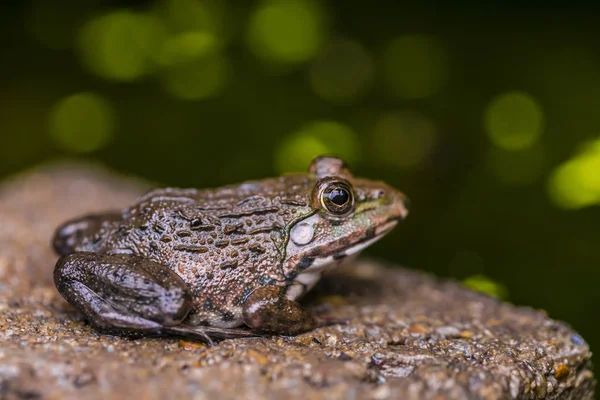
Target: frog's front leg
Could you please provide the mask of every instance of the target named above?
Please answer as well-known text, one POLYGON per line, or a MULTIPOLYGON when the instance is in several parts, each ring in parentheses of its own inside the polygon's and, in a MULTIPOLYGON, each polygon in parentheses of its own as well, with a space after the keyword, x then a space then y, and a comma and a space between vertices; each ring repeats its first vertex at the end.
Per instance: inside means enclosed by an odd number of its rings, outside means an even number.
POLYGON ((268 332, 286 335, 293 335, 322 326, 347 322, 339 319, 318 317, 313 315, 297 302, 289 299, 285 295, 285 287, 273 286, 264 286, 253 291, 248 297, 244 303, 243 312, 243 318, 246 325, 257 331, 268 332))
POLYGON ((249 331, 200 326, 190 326, 182 324, 191 308, 192 296, 186 283, 175 273, 165 266, 140 257, 129 255, 112 255, 83 252, 77 252, 62 257, 58 260, 54 272, 54 278, 57 289, 66 300, 80 310, 97 329, 110 333, 134 336, 147 336, 178 335, 212 344, 212 339, 257 336, 249 331))

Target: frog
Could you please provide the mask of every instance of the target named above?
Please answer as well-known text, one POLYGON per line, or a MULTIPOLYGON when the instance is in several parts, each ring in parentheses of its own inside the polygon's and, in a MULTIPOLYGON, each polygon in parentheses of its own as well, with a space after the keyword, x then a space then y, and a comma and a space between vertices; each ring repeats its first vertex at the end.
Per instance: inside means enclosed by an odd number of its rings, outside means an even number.
POLYGON ((56 263, 53 276, 56 288, 65 300, 77 309, 97 332, 133 337, 156 336, 174 336, 210 344, 223 339, 254 337, 267 334, 292 336, 323 326, 344 321, 310 311, 298 302, 326 273, 356 257, 360 252, 386 235, 408 214, 408 197, 382 181, 354 177, 346 163, 340 157, 320 156, 312 160, 306 173, 298 173, 228 185, 213 189, 171 188, 152 189, 125 209, 86 215, 69 220, 57 227, 51 245, 60 257, 56 263))

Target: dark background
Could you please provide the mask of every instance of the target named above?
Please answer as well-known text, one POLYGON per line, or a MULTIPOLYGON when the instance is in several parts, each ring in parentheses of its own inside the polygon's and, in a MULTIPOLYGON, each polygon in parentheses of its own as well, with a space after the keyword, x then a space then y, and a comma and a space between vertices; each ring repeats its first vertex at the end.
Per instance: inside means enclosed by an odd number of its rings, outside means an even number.
POLYGON ((593 350, 600 345, 600 328, 598 324, 600 264, 600 45, 598 9, 569 3, 506 3, 436 5, 417 2, 373 2, 289 0, 249 2, 185 0, 121 1, 40 0, 36 2, 3 2, 0 6, 0 134, 0 176, 7 176, 40 163, 66 158, 96 161, 122 172, 147 178, 161 185, 207 187, 304 169, 319 152, 344 156, 357 174, 386 181, 407 193, 414 204, 409 219, 389 237, 367 251, 370 255, 457 280, 515 303, 545 309, 553 317, 567 321, 589 341, 593 350))

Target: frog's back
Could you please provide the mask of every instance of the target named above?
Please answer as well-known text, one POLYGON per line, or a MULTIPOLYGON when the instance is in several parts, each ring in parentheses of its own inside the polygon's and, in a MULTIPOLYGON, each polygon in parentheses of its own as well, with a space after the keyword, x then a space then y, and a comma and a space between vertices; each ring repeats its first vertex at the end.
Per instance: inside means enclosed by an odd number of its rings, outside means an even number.
POLYGON ((275 179, 271 181, 249 182, 235 186, 224 187, 217 190, 173 189, 161 189, 150 192, 143 196, 132 206, 124 210, 122 220, 105 239, 103 251, 113 254, 135 254, 167 266, 183 278, 189 285, 193 293, 194 307, 188 322, 194 324, 238 325, 241 317, 241 305, 245 297, 258 287, 266 285, 283 285, 287 284, 281 268, 285 245, 287 240, 285 227, 311 210, 299 190, 303 182, 299 179, 298 193, 276 189, 284 184, 275 179))

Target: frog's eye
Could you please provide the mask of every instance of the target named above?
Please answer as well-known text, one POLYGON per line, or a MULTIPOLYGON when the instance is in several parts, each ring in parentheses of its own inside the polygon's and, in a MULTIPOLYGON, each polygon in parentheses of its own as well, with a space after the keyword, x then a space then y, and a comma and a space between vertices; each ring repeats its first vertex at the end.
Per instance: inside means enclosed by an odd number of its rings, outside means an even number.
POLYGON ((321 192, 320 201, 322 205, 326 210, 335 215, 343 215, 352 211, 354 206, 354 195, 352 189, 346 182, 339 181, 335 181, 328 184, 321 192))

